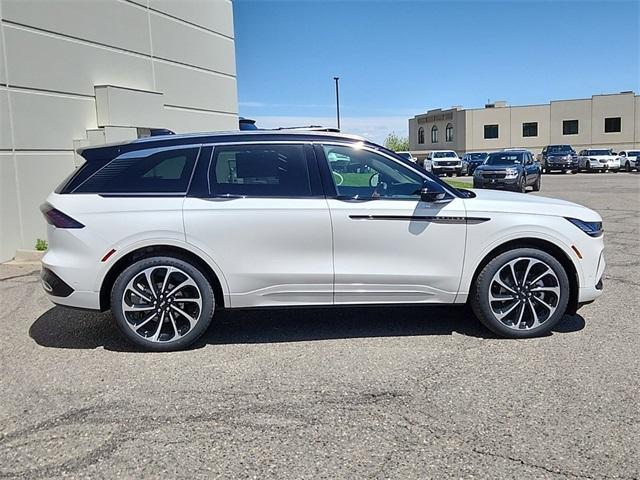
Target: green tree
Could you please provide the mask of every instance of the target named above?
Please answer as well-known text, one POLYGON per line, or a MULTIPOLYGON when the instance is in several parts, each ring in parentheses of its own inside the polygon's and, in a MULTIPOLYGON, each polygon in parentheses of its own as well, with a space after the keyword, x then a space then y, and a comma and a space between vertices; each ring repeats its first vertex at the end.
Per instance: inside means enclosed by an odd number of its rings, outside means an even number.
POLYGON ((394 133, 390 133, 385 139, 384 146, 390 150, 395 151, 409 151, 409 144, 408 137, 400 137, 394 133))

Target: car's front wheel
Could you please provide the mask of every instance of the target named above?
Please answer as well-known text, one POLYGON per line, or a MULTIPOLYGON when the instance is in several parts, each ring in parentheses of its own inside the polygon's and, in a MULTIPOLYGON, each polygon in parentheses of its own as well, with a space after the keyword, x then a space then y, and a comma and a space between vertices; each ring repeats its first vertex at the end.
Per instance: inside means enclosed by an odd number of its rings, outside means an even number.
POLYGON ((533 191, 536 192, 540 191, 541 185, 541 175, 538 174, 537 178, 533 186, 533 191))
POLYGON ((482 323, 493 332, 502 336, 513 338, 524 338, 540 336, 549 332, 563 316, 566 310, 569 298, 569 280, 563 266, 552 256, 538 249, 518 248, 501 254, 489 261, 479 274, 471 290, 469 302, 475 314, 482 323))
POLYGON ((178 258, 161 256, 141 259, 128 267, 117 278, 111 291, 111 309, 117 325, 126 338, 135 344, 147 350, 160 351, 180 350, 192 344, 207 330, 214 312, 215 302, 212 287, 203 273, 189 262, 178 258))

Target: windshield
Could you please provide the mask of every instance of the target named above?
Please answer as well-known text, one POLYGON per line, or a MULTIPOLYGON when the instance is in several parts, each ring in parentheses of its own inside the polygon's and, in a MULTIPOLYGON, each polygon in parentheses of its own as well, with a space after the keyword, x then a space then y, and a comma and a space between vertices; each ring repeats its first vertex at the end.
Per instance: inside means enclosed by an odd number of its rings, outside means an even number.
POLYGON ((523 153, 502 152, 498 153, 489 154, 485 163, 487 165, 506 165, 521 164, 523 157, 523 153))
POLYGON ((612 154, 612 150, 588 150, 587 153, 587 155, 598 156, 603 156, 610 155, 612 154))
POLYGON ((564 154, 575 153, 575 152, 571 147, 570 145, 552 145, 548 147, 547 152, 549 154, 557 154, 559 153, 564 154))
POLYGON ((434 152, 433 154, 433 158, 456 158, 457 156, 455 152, 434 152))
POLYGON ((474 161, 484 161, 488 155, 487 153, 483 152, 479 153, 474 153, 468 154, 468 156, 469 160, 474 161))

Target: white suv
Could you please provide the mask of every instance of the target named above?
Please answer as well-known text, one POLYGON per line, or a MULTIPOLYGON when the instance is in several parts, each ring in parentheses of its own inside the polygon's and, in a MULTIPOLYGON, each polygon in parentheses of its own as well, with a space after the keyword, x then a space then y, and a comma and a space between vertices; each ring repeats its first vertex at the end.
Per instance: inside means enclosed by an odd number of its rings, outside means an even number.
POLYGON ((443 174, 450 176, 454 174, 461 175, 463 167, 462 162, 455 151, 449 150, 436 150, 430 152, 427 156, 424 163, 426 169, 436 175, 443 174))
POLYGON ((457 190, 388 150, 357 137, 332 133, 254 131, 250 132, 153 137, 122 144, 88 148, 78 151, 87 161, 50 196, 41 209, 48 223, 49 250, 43 259, 42 285, 55 304, 98 310, 110 309, 123 335, 144 349, 169 350, 187 347, 204 333, 218 309, 226 308, 374 304, 470 304, 481 322, 500 335, 519 338, 541 335, 549 331, 567 311, 572 312, 601 295, 604 263, 601 217, 594 211, 565 201, 505 192, 457 190))

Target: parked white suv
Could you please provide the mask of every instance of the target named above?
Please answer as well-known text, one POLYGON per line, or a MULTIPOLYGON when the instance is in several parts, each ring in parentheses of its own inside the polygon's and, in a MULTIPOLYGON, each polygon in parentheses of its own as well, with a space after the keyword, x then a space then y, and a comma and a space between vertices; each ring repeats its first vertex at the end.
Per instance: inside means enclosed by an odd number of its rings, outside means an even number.
POLYGON ((171 350, 187 347, 205 332, 216 311, 224 308, 382 304, 470 304, 481 322, 499 335, 520 338, 548 333, 566 312, 572 312, 601 295, 604 267, 601 217, 594 211, 565 201, 506 192, 458 190, 384 148, 356 137, 332 133, 254 131, 250 132, 153 137, 120 144, 78 150, 87 161, 56 190, 42 207, 48 226, 49 249, 43 259, 42 285, 55 304, 98 310, 110 309, 122 334, 145 350, 171 350))
POLYGON ((618 159, 620 163, 621 168, 628 172, 632 171, 634 169, 640 170, 640 150, 628 150, 626 151, 622 151, 618 153, 618 159))

